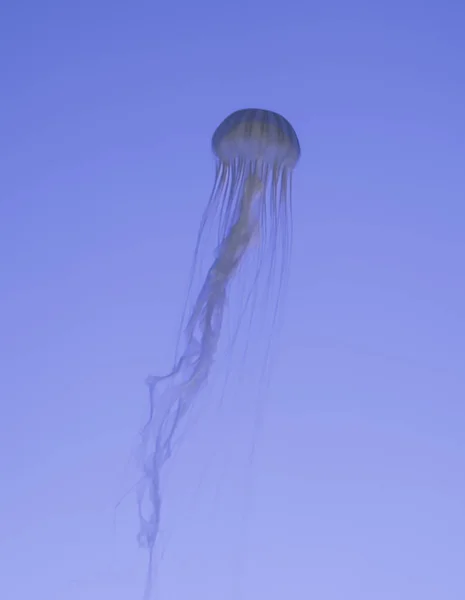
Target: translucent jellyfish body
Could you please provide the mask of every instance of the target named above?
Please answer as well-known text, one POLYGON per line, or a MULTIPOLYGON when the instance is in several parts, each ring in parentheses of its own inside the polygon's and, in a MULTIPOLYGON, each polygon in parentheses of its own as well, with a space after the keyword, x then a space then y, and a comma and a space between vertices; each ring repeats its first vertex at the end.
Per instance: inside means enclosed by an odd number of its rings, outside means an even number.
POLYGON ((212 193, 201 221, 194 257, 195 265, 207 225, 214 223, 218 235, 216 248, 209 249, 213 254, 210 267, 206 273, 197 295, 190 307, 177 357, 170 372, 164 375, 149 377, 150 411, 148 420, 142 431, 142 452, 143 474, 138 491, 140 526, 139 541, 150 550, 149 577, 146 598, 150 592, 153 550, 159 533, 162 502, 162 472, 170 457, 179 426, 207 383, 218 348, 230 286, 239 268, 250 254, 253 240, 258 239, 257 276, 266 269, 266 295, 276 283, 279 290, 287 273, 291 240, 291 188, 292 172, 300 157, 300 145, 294 129, 285 118, 274 112, 258 109, 245 109, 233 113, 220 124, 212 137, 212 148, 217 160, 215 180, 212 193))

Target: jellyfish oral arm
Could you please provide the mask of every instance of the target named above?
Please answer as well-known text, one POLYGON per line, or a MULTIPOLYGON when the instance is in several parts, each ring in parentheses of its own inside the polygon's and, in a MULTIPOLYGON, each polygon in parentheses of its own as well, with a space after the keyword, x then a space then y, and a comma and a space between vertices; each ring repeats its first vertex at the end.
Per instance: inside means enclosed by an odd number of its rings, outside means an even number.
POLYGON ((239 204, 240 210, 237 218, 230 228, 217 250, 217 255, 207 275, 195 304, 185 331, 185 349, 171 372, 164 376, 148 377, 147 382, 150 393, 150 417, 142 433, 144 453, 144 481, 139 490, 140 543, 152 549, 158 536, 161 510, 160 477, 164 466, 171 456, 174 437, 178 427, 200 390, 206 383, 213 364, 220 336, 226 299, 227 288, 257 231, 258 221, 254 214, 255 204, 263 189, 263 184, 257 176, 251 174, 244 185, 244 190, 239 204), (146 492, 148 492, 149 515, 145 516, 142 506, 146 492), (167 383, 167 389, 161 394, 158 389, 162 382, 167 383))
POLYGON ((229 233, 220 247, 217 259, 219 272, 227 272, 227 277, 231 277, 249 246, 252 239, 256 233, 258 225, 258 219, 254 212, 256 202, 264 187, 262 181, 255 175, 251 175, 245 183, 243 195, 240 202, 240 213, 237 220, 233 225, 229 233))

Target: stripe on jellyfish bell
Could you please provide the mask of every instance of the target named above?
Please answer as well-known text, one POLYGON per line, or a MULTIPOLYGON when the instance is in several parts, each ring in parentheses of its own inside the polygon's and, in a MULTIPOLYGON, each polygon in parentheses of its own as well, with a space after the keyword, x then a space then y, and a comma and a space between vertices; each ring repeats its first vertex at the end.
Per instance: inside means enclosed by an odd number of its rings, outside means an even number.
POLYGON ((291 240, 291 210, 292 172, 300 157, 300 145, 294 129, 286 119, 274 112, 257 109, 244 109, 233 113, 222 122, 213 135, 212 148, 216 158, 216 175, 212 194, 201 221, 194 257, 194 272, 200 246, 207 224, 216 222, 218 234, 218 244, 211 264, 191 311, 184 330, 182 343, 171 371, 163 376, 150 376, 147 381, 150 401, 149 417, 141 433, 143 472, 138 492, 138 501, 140 524, 139 541, 150 553, 146 598, 150 595, 152 571, 152 558, 160 528, 162 501, 161 474, 171 455, 178 428, 200 392, 207 382, 218 348, 229 285, 258 238, 259 269, 264 269, 268 260, 267 286, 277 279, 279 289, 288 268, 291 240))

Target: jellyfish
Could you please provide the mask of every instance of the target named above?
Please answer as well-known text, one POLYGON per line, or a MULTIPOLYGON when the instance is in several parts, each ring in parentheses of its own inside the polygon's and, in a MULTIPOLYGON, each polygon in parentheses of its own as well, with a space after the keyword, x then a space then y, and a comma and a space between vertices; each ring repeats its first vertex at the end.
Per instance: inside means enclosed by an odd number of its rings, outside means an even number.
POLYGON ((243 109, 230 114, 217 128, 212 139, 212 149, 216 159, 216 176, 211 196, 201 220, 194 256, 192 274, 196 269, 201 245, 209 225, 213 224, 218 236, 216 250, 190 311, 184 320, 181 348, 177 353, 171 371, 165 375, 148 377, 147 382, 149 393, 149 415, 141 433, 141 453, 142 475, 138 491, 138 503, 140 526, 138 542, 149 550, 150 556, 146 597, 149 593, 153 551, 160 531, 162 500, 162 473, 173 452, 177 431, 208 381, 217 352, 230 288, 237 273, 254 249, 256 257, 256 276, 265 271, 267 289, 277 284, 278 294, 288 271, 292 234, 292 173, 300 157, 300 145, 294 129, 284 117, 272 111, 257 109, 243 109))

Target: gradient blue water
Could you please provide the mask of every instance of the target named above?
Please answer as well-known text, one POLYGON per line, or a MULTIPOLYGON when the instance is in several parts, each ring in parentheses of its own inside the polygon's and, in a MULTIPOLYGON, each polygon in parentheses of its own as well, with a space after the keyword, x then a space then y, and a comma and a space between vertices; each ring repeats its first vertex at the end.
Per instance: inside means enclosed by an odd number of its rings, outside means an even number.
MULTIPOLYGON (((243 442, 231 432, 231 452, 209 416, 187 439, 168 488, 173 507, 167 517, 167 551, 159 570, 161 598, 194 598, 413 599, 462 599, 465 594, 464 440, 465 264, 465 75, 463 71, 465 10, 459 3, 390 2, 388 6, 366 2, 217 3, 43 2, 13 2, 0 8, 0 154, 0 318, 1 398, 0 597, 7 599, 140 599, 147 560, 136 544, 137 523, 134 497, 129 496, 114 515, 113 506, 136 478, 132 465, 125 469, 147 406, 143 378, 170 366, 198 222, 213 181, 210 135, 226 114, 247 105, 269 108, 285 115, 297 129, 303 150, 295 181, 295 243, 279 357, 249 483, 240 484, 243 442), (215 464, 204 482, 200 473, 211 458, 215 464), (251 480, 255 501, 245 501, 251 480)), ((227 408, 232 432, 251 425, 243 408, 256 399, 245 397, 227 408)))

